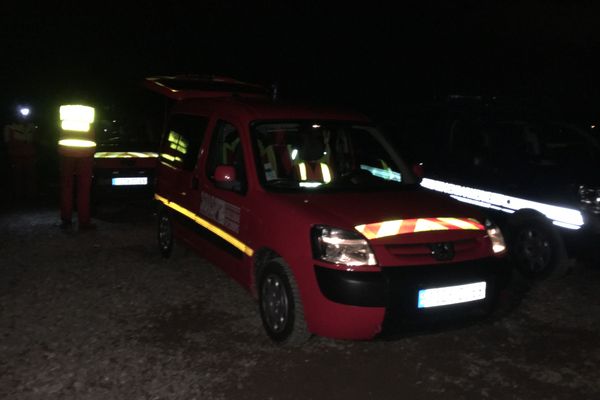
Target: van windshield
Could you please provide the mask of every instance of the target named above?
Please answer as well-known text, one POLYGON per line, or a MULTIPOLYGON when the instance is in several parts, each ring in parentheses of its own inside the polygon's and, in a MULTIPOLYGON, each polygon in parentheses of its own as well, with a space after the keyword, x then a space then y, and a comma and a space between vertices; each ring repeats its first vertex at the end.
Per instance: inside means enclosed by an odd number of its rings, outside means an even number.
POLYGON ((579 130, 572 126, 556 124, 533 124, 528 127, 526 134, 527 144, 531 154, 537 162, 543 165, 562 165, 566 164, 577 165, 593 164, 597 165, 600 148, 595 140, 584 132, 579 130))
POLYGON ((577 166, 597 166, 600 149, 594 139, 589 135, 573 126, 556 123, 526 123, 502 122, 484 126, 479 136, 464 138, 469 140, 469 145, 474 146, 479 144, 479 151, 494 165, 504 165, 507 159, 511 159, 514 167, 520 164, 528 164, 541 167, 561 167, 566 165, 577 166))
POLYGON ((389 189, 415 183, 415 179, 379 131, 372 127, 339 122, 306 121, 296 122, 261 122, 252 124, 252 133, 258 175, 263 185, 268 189, 309 190, 346 189, 350 190, 373 189, 389 189))

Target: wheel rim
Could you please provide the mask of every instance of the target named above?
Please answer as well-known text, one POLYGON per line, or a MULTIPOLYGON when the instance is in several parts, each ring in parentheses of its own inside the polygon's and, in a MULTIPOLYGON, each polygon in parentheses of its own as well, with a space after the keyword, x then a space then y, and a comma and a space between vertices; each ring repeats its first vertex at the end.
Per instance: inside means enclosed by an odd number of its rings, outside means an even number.
POLYGON ((169 218, 166 216, 161 216, 159 224, 159 243, 161 250, 165 251, 169 249, 171 238, 171 228, 169 218))
POLYGON ((539 230, 534 228, 528 228, 523 230, 519 236, 518 249, 518 255, 521 263, 529 273, 539 273, 545 271, 550 265, 552 254, 552 247, 549 237, 539 230))
POLYGON ((262 287, 262 291, 261 304, 265 322, 269 330, 275 333, 279 333, 284 330, 288 321, 289 309, 288 310, 289 303, 288 294, 283 281, 278 275, 270 274, 265 278, 262 287))

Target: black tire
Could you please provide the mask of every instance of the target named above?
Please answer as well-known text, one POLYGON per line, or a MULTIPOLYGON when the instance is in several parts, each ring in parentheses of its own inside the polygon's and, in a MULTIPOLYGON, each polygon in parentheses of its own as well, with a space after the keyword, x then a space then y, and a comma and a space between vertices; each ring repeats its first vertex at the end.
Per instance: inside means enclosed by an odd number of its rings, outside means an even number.
POLYGON ((173 234, 173 230, 170 212, 167 210, 162 210, 158 213, 157 232, 158 245, 160 253, 163 258, 169 258, 172 254, 174 243, 173 234))
POLYGON ((303 308, 296 282, 290 270, 280 257, 267 262, 266 266, 261 271, 258 282, 259 303, 260 313, 264 329, 270 338, 276 343, 282 345, 295 346, 305 343, 311 336, 306 326, 303 308))
POLYGON ((552 277, 559 277, 564 275, 568 271, 568 266, 566 254, 563 243, 560 237, 553 227, 544 221, 537 219, 528 219, 521 222, 514 227, 512 235, 512 255, 517 269, 526 279, 540 280, 552 277))

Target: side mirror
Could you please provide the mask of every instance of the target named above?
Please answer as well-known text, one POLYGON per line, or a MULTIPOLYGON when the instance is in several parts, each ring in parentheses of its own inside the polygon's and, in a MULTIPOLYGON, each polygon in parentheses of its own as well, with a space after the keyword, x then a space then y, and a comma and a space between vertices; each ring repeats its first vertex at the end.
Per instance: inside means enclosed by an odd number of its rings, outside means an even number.
POLYGON ((237 180, 235 168, 229 165, 218 165, 215 170, 214 177, 215 183, 218 188, 229 190, 239 190, 240 183, 237 180))
POLYGON ((422 162, 417 164, 413 164, 412 167, 412 171, 416 177, 419 183, 421 182, 424 177, 425 174, 422 162))
POLYGON ((216 167, 214 177, 216 182, 219 183, 232 182, 236 180, 236 172, 234 167, 229 165, 220 165, 216 167))

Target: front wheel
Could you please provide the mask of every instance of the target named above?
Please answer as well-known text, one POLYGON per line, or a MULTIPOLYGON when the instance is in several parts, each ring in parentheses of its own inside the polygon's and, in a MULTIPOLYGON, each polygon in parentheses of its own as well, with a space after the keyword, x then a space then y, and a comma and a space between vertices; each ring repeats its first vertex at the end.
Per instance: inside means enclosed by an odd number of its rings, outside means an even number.
POLYGON ((169 211, 164 210, 159 212, 158 219, 158 224, 157 231, 159 250, 163 258, 168 258, 171 256, 173 248, 173 234, 171 217, 169 211))
POLYGON ((562 275, 566 272, 567 266, 565 253, 562 241, 558 235, 551 226, 544 222, 532 219, 522 222, 514 228, 514 235, 513 250, 517 268, 526 278, 535 279, 542 279, 554 276, 558 276, 562 275))
POLYGON ((291 272, 282 259, 274 259, 267 264, 261 272, 259 279, 259 297, 260 313, 264 328, 271 339, 278 344, 287 345, 298 345, 307 341, 310 336, 305 323, 303 309, 297 285, 291 272))

